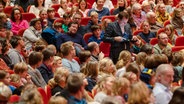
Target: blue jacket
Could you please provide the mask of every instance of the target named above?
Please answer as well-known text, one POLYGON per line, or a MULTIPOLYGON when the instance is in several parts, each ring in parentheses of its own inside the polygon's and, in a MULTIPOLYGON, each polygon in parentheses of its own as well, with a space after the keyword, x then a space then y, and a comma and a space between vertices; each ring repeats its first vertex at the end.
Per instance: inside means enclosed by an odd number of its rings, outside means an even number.
POLYGON ((95 10, 95 8, 90 9, 89 13, 88 11, 88 15, 89 17, 92 11, 96 11, 98 14, 98 18, 100 21, 103 16, 107 16, 110 15, 109 9, 105 7, 102 7, 104 8, 100 11, 95 10))

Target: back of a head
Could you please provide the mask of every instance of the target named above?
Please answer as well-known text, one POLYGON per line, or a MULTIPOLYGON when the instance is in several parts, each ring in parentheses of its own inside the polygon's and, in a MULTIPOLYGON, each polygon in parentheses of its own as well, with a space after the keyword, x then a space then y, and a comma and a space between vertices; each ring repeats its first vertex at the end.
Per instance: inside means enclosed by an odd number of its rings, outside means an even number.
POLYGON ((67 79, 67 82, 66 87, 69 92, 74 94, 78 93, 78 92, 81 88, 83 85, 83 79, 81 75, 82 74, 77 73, 73 73, 69 75, 67 79))
POLYGON ((46 50, 45 48, 42 52, 43 56, 43 61, 46 61, 50 59, 50 57, 52 57, 55 55, 54 51, 46 48, 46 50))
POLYGON ((60 96, 52 96, 49 101, 49 104, 67 104, 67 100, 64 98, 60 96))
POLYGON ((7 86, 2 82, 0 82, 0 102, 1 104, 5 104, 9 101, 8 100, 12 94, 12 92, 8 86, 7 86))
POLYGON ((91 53, 92 52, 94 51, 97 46, 98 48, 98 44, 95 42, 92 42, 88 43, 87 47, 88 45, 88 49, 91 53))
POLYGON ((122 101, 119 99, 115 97, 111 96, 106 96, 108 97, 105 97, 101 104, 122 104, 122 101))
POLYGON ((169 103, 170 104, 184 104, 184 99, 183 101, 184 97, 184 87, 179 87, 181 88, 176 89, 173 94, 172 98, 169 103))
POLYGON ((123 11, 118 14, 118 19, 121 20, 124 18, 128 19, 129 17, 129 15, 127 11, 123 11))

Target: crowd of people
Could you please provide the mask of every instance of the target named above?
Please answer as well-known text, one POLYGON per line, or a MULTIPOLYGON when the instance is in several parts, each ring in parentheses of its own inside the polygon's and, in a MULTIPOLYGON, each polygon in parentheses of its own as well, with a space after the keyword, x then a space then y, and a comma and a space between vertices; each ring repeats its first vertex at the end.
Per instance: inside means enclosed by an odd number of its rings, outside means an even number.
POLYGON ((117 0, 117 4, 112 3, 116 0, 96 0, 92 3, 86 0, 0 0, 0 104, 14 103, 27 104, 184 104, 184 90, 184 61, 184 50, 181 50, 173 52, 172 47, 175 47, 177 38, 184 35, 184 1, 180 0, 117 0), (30 22, 23 19, 22 14, 24 12, 32 13, 36 16, 30 22), (109 44, 110 48, 105 47, 108 54, 102 53, 100 45, 103 43, 109 44), (13 7, 11 14, 6 14, 3 10, 9 6, 13 7), (84 26, 81 22, 83 18, 91 18, 84 26), (151 39, 157 39, 156 45, 150 44, 151 39), (60 5, 58 9, 51 7, 56 4, 60 5), (86 40, 87 33, 92 35, 86 40), (114 16, 115 20, 108 18, 114 16), (24 30, 21 35, 20 30, 24 30), (15 101, 15 95, 18 99, 15 101), (107 18, 102 18, 107 15, 107 18), (55 15, 58 14, 60 18, 55 15), (136 31, 139 33, 135 35, 136 31))

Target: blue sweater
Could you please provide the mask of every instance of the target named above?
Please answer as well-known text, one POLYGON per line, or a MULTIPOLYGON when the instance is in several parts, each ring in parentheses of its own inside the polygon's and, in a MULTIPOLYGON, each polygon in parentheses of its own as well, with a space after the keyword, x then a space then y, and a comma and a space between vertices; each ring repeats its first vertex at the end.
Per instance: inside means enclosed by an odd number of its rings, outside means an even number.
POLYGON ((104 8, 100 11, 98 11, 94 8, 90 9, 89 13, 88 11, 88 15, 89 17, 92 11, 96 11, 98 14, 98 18, 100 21, 102 17, 108 15, 110 15, 109 9, 105 7, 102 7, 104 8))
POLYGON ((142 32, 138 34, 146 43, 149 43, 151 38, 155 38, 156 36, 154 32, 150 32, 150 30, 148 34, 145 34, 142 32))

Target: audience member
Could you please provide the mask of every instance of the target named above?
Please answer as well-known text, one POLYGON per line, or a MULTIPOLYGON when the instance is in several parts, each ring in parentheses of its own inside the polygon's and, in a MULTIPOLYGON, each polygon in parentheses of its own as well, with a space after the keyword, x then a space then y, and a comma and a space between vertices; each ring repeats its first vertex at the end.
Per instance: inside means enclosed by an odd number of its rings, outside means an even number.
POLYGON ((176 89, 173 94, 172 98, 168 104, 179 104, 180 102, 180 104, 184 103, 183 99, 182 101, 184 94, 183 96, 184 92, 184 88, 182 87, 180 87, 176 89))
POLYGON ((158 36, 158 42, 155 46, 154 44, 154 53, 157 54, 162 54, 162 51, 165 49, 169 49, 170 48, 171 50, 171 47, 168 42, 168 38, 167 34, 162 32, 162 34, 161 32, 158 36))
POLYGON ((80 67, 77 61, 73 59, 76 55, 75 48, 74 47, 74 43, 70 41, 63 43, 60 48, 60 50, 63 56, 62 61, 63 66, 67 68, 69 68, 67 69, 71 72, 69 73, 74 73, 78 72, 76 73, 80 72, 80 67))
POLYGON ((27 12, 35 14, 35 15, 38 19, 39 17, 40 10, 44 9, 44 1, 42 0, 34 0, 34 5, 31 5, 29 11, 27 11, 27 12))
POLYGON ((94 42, 93 41, 99 44, 101 43, 104 36, 104 33, 101 31, 100 26, 96 25, 92 25, 94 26, 91 26, 91 30, 93 34, 90 38, 89 37, 88 43, 90 42, 94 42))
POLYGON ((167 35, 169 40, 174 47, 176 40, 177 36, 178 37, 175 33, 175 29, 174 29, 173 25, 169 24, 166 26, 165 27, 165 32, 167 35))
POLYGON ((9 18, 7 18, 6 14, 2 12, 1 14, 0 12, 0 22, 6 30, 11 30, 12 26, 10 21, 9 18))
POLYGON ((80 13, 81 12, 83 16, 81 17, 87 17, 87 14, 89 10, 88 8, 87 1, 85 0, 80 0, 79 3, 79 7, 78 5, 79 9, 80 13))
POLYGON ((118 1, 117 4, 117 8, 113 11, 113 15, 116 15, 125 10, 128 5, 126 0, 116 0, 118 1))
POLYGON ((48 81, 52 78, 53 78, 52 66, 53 64, 54 56, 54 52, 52 50, 48 49, 44 49, 42 53, 43 55, 43 61, 39 68, 38 69, 40 72, 42 76, 46 83, 48 83, 48 81))
POLYGON ((60 5, 61 5, 57 12, 59 13, 60 17, 64 17, 62 16, 66 13, 69 13, 71 10, 70 6, 69 8, 68 5, 68 1, 66 0, 60 0, 60 5))
POLYGON ((171 85, 171 84, 173 80, 174 73, 173 68, 171 65, 167 64, 162 64, 158 66, 156 70, 156 81, 155 85, 153 89, 153 94, 155 98, 156 104, 168 104, 171 99, 173 94, 172 93, 170 89, 171 85))
POLYGON ((31 52, 30 56, 29 54, 29 58, 28 65, 29 63, 28 68, 28 73, 31 77, 31 79, 35 86, 36 85, 38 87, 40 87, 44 88, 46 85, 46 83, 41 74, 39 70, 38 71, 38 67, 40 67, 41 63, 42 63, 43 57, 42 53, 38 52, 33 52, 35 51, 31 52))
MULTIPOLYGON (((111 0, 104 0, 104 4, 103 7, 105 7, 109 9, 109 10, 114 9, 114 6, 111 0)), ((92 8, 97 8, 97 2, 94 2, 92 6, 92 8)))
POLYGON ((48 8, 47 11, 48 19, 47 17, 48 26, 51 27, 52 27, 53 24, 56 18, 55 17, 55 9, 53 8, 48 8))
POLYGON ((1 95, 0 100, 1 104, 7 104, 9 99, 12 94, 12 93, 9 87, 2 82, 0 82, 0 97, 1 95))
POLYGON ((92 11, 96 11, 98 14, 98 18, 100 21, 102 17, 108 15, 110 15, 110 12, 108 8, 104 7, 103 8, 105 0, 96 0, 96 7, 89 10, 88 15, 89 16, 90 16, 92 11))
POLYGON ((87 25, 86 28, 86 32, 91 32, 91 26, 96 25, 98 25, 100 21, 99 22, 98 15, 99 15, 96 11, 92 11, 90 15, 91 19, 92 20, 89 20, 87 25))
POLYGON ((11 13, 11 24, 12 26, 11 31, 12 31, 14 35, 18 35, 18 31, 23 28, 27 29, 29 26, 28 22, 27 21, 22 19, 22 15, 20 9, 18 8, 14 8, 11 13))
POLYGON ((79 58, 81 68, 87 64, 91 59, 91 52, 87 50, 83 50, 85 51, 81 51, 78 56, 79 58))
POLYGON ((66 33, 70 30, 68 29, 69 27, 68 26, 71 21, 71 14, 67 13, 63 14, 63 21, 62 28, 65 34, 66 33))

